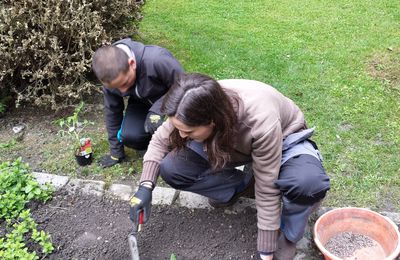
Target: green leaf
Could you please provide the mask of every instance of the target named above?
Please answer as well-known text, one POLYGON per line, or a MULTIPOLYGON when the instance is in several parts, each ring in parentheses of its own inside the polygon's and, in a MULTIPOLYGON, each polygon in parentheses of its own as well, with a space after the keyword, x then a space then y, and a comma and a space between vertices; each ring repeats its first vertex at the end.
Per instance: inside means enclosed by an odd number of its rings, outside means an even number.
POLYGON ((29 185, 25 187, 25 191, 26 193, 30 193, 34 188, 34 186, 30 185, 29 185))
POLYGON ((35 193, 33 194, 40 195, 42 192, 43 191, 39 188, 35 188, 33 192, 35 193))

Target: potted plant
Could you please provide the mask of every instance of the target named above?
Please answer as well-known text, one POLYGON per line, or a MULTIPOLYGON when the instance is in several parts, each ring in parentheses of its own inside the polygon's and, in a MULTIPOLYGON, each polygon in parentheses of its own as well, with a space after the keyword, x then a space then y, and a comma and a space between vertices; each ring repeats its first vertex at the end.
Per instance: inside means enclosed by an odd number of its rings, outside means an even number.
POLYGON ((55 123, 62 128, 59 132, 62 136, 67 135, 71 136, 74 141, 74 147, 75 156, 77 163, 81 166, 90 165, 93 159, 93 151, 91 143, 91 139, 88 137, 82 137, 81 134, 86 126, 94 123, 85 119, 84 121, 79 121, 79 115, 82 110, 84 106, 84 102, 80 102, 80 104, 75 108, 74 113, 70 116, 56 120, 55 123))

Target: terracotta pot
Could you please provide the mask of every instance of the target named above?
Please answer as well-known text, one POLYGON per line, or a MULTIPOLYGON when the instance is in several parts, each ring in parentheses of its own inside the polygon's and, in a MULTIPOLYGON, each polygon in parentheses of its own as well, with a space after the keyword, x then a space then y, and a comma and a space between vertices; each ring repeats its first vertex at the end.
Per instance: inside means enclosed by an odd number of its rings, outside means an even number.
POLYGON ((397 225, 388 218, 368 209, 349 207, 347 208, 340 208, 329 211, 322 215, 316 222, 314 228, 314 240, 318 248, 324 255, 325 259, 339 260, 342 259, 334 255, 325 248, 325 246, 330 239, 336 235, 345 232, 352 232, 367 236, 377 242, 378 246, 356 250, 357 258, 348 258, 351 259, 366 259, 370 260, 374 259, 391 260, 395 259, 400 254, 400 234, 397 225))

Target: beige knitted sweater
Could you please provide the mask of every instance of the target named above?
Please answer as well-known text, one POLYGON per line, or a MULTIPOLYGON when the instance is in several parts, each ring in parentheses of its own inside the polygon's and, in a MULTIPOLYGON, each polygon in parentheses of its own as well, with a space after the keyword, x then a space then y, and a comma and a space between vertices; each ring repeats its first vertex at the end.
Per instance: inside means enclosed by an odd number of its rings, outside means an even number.
MULTIPOLYGON (((241 162, 252 161, 255 180, 258 234, 257 247, 259 251, 268 252, 275 251, 280 221, 280 191, 274 186, 274 182, 278 177, 281 164, 282 146, 283 139, 290 134, 307 128, 303 114, 297 106, 289 99, 272 87, 257 81, 232 79, 218 81, 224 89, 229 89, 236 93, 241 100, 239 106, 235 108, 238 120, 237 131, 238 136, 235 140, 235 151, 231 156, 233 165, 241 162)), ((174 126, 167 120, 154 134, 144 158, 143 170, 141 181, 149 180, 156 184, 160 162, 168 152, 169 136, 174 126)))

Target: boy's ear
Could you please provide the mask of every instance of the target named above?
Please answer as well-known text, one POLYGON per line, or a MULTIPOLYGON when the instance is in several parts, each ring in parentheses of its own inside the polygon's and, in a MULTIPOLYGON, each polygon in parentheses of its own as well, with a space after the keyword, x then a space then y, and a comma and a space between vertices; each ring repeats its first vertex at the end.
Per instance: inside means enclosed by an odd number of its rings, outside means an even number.
POLYGON ((132 68, 136 69, 136 63, 135 59, 131 58, 129 58, 128 61, 129 66, 134 67, 132 68))

